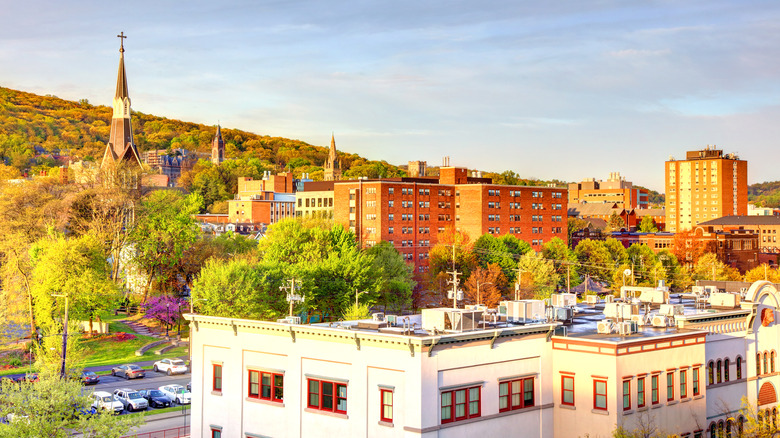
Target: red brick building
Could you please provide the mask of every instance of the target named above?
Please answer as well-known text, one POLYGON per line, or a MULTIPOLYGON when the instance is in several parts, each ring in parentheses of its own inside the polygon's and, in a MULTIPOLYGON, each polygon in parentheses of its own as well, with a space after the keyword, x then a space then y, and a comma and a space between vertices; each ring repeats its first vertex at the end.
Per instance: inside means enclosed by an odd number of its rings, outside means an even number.
POLYGON ((535 250, 540 250, 543 243, 557 237, 567 242, 567 212, 565 208, 568 191, 564 188, 496 185, 488 178, 469 176, 465 168, 441 167, 439 177, 393 178, 369 180, 336 181, 334 185, 334 220, 354 230, 362 247, 370 247, 382 241, 389 241, 402 253, 407 261, 415 263, 415 272, 424 272, 427 267, 428 250, 437 243, 437 234, 453 227, 466 233, 473 240, 486 233, 499 235, 510 234, 528 242, 535 250))

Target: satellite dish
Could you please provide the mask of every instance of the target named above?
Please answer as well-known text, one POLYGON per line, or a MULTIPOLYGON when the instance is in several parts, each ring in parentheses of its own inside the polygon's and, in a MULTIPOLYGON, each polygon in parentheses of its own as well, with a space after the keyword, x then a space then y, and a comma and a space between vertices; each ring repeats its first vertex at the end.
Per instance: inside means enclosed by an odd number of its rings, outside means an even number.
POLYGON ((625 269, 623 273, 626 276, 630 276, 632 273, 631 269, 625 269))

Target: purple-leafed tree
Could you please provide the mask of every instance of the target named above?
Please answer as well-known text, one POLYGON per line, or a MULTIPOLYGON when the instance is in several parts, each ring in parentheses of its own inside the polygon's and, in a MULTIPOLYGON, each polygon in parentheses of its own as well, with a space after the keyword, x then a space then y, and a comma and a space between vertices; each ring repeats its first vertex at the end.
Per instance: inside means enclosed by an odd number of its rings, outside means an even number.
POLYGON ((186 300, 180 298, 169 296, 156 296, 148 299, 142 306, 145 312, 144 316, 157 321, 166 327, 166 336, 168 331, 172 326, 180 317, 182 313, 186 308, 188 304, 186 300))

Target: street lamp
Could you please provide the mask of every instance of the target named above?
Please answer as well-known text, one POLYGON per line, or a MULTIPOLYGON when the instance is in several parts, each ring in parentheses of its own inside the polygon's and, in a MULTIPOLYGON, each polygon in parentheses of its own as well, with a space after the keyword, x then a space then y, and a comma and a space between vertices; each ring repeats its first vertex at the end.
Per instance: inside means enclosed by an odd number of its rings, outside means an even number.
POLYGON ((359 295, 368 293, 365 291, 359 292, 356 288, 355 293, 355 309, 357 310, 359 303, 358 299, 359 295))
MULTIPOLYGON (((480 288, 480 284, 479 280, 476 280, 477 296, 477 305, 481 304, 480 288)), ((483 282, 482 284, 484 285, 493 284, 492 282, 483 282)))

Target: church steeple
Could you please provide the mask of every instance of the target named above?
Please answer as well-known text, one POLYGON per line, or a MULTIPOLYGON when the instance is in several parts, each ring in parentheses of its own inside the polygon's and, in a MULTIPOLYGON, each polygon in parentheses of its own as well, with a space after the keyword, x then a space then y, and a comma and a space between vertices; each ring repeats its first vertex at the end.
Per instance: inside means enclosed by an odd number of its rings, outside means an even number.
POLYGON ((131 117, 130 100, 128 90, 124 58, 124 51, 123 42, 126 37, 123 32, 116 36, 120 39, 120 56, 117 79, 116 91, 113 101, 113 113, 108 144, 103 159, 103 166, 120 162, 135 165, 142 167, 141 160, 133 140, 131 117))
POLYGON ((324 181, 333 181, 341 179, 341 171, 337 155, 336 147, 335 142, 335 137, 333 133, 332 134, 331 142, 328 159, 326 160, 324 172, 324 181))
POLYGON ((218 123, 217 131, 215 136, 212 142, 212 153, 211 160, 213 164, 218 165, 224 161, 224 152, 225 148, 224 143, 221 132, 221 127, 218 123))

